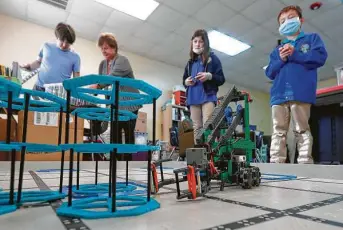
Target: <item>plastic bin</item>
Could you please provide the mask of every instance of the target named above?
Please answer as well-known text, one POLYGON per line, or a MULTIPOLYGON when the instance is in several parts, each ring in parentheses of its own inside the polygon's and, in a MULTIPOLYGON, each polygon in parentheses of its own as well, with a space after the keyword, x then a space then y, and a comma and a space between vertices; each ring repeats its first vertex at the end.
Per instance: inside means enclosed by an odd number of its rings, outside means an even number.
POLYGON ((324 164, 329 163, 334 163, 338 164, 343 162, 343 117, 339 116, 333 116, 331 117, 324 117, 320 118, 319 123, 319 128, 318 132, 319 136, 318 140, 319 142, 319 154, 318 158, 319 162, 324 164))

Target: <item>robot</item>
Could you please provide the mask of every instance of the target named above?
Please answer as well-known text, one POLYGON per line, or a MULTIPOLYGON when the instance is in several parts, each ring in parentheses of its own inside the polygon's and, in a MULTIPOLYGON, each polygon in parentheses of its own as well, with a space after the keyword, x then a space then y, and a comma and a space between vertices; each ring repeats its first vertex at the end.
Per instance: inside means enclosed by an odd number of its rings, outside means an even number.
POLYGON ((220 191, 224 190, 225 185, 238 185, 245 189, 249 189, 259 186, 261 181, 261 174, 259 168, 249 165, 252 160, 252 152, 256 147, 254 142, 250 140, 249 105, 252 101, 249 94, 243 91, 238 91, 235 85, 219 102, 211 116, 205 124, 203 128, 196 137, 196 147, 186 150, 186 155, 187 167, 174 170, 175 179, 164 180, 163 175, 163 169, 161 166, 162 162, 157 162, 161 170, 161 177, 162 181, 158 183, 156 168, 153 164, 153 175, 155 192, 164 185, 176 183, 177 199, 181 199, 185 198, 192 199, 203 196, 211 189, 211 181, 219 181, 220 185, 220 191), (180 190, 180 182, 188 181, 188 188, 185 192, 180 190), (236 130, 238 126, 242 126, 243 133, 238 136, 236 130), (230 103, 236 103, 236 112, 229 105, 230 103), (182 174, 180 179, 179 174, 182 174))

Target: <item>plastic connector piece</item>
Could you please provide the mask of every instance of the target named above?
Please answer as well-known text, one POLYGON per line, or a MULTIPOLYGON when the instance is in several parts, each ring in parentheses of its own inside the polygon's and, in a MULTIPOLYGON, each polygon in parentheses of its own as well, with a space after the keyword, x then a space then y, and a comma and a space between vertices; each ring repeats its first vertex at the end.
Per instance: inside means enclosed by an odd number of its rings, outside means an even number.
POLYGON ((192 198, 192 199, 196 199, 197 191, 197 185, 195 177, 195 172, 194 167, 189 165, 188 168, 187 178, 188 182, 188 189, 191 194, 192 198))
POLYGON ((241 91, 242 95, 247 95, 248 97, 248 102, 253 102, 253 100, 250 95, 251 94, 246 91, 241 91))
POLYGON ((155 164, 151 164, 152 173, 153 179, 154 191, 156 194, 159 190, 159 186, 158 179, 157 170, 155 164))

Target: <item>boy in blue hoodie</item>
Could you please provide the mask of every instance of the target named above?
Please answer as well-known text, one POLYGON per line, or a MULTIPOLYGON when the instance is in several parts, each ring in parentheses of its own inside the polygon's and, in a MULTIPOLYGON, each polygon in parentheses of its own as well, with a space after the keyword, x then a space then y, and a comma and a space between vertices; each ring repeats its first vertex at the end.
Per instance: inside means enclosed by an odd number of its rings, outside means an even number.
POLYGON ((279 26, 279 33, 285 38, 279 46, 274 49, 270 56, 270 61, 266 71, 267 77, 273 81, 270 101, 272 109, 273 131, 270 152, 270 163, 285 163, 287 154, 286 143, 287 132, 289 128, 290 119, 293 119, 295 137, 297 142, 297 147, 299 154, 298 163, 313 163, 312 152, 312 137, 308 121, 310 117, 310 111, 311 105, 315 103, 316 98, 317 76, 317 69, 325 64, 327 57, 327 52, 323 43, 319 35, 314 33, 306 34, 301 31, 301 26, 304 21, 300 7, 296 6, 288 6, 281 10, 278 17, 279 26))

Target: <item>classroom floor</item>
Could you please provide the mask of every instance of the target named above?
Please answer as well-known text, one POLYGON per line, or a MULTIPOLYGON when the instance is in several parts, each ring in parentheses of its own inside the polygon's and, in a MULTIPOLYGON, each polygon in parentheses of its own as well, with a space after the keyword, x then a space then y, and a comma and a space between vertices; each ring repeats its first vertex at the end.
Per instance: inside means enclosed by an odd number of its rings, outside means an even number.
MULTIPOLYGON (((225 229, 229 230, 238 229, 252 230, 257 229, 290 230, 313 229, 343 229, 343 166, 303 165, 290 165, 260 164, 261 173, 297 175, 297 180, 281 181, 270 180, 271 176, 265 176, 260 187, 249 190, 245 190, 240 187, 227 187, 221 193, 216 186, 203 198, 196 200, 176 200, 175 184, 162 188, 158 194, 154 196, 161 205, 160 209, 138 217, 91 220, 66 218, 57 216, 54 210, 61 203, 41 204, 22 208, 13 213, 0 216, 0 229, 13 230, 21 229, 30 230, 44 229, 55 230, 78 230, 137 229, 141 230, 166 229, 190 230, 195 229, 225 229)), ((58 169, 59 165, 55 162, 27 162, 23 184, 25 190, 39 189, 43 190, 49 188, 57 191, 59 182, 59 171, 45 172, 40 172, 41 169, 58 169)), ((130 162, 129 177, 131 181, 146 183, 146 162, 130 162)), ((88 183, 94 183, 95 168, 92 162, 81 162, 80 182, 83 184, 88 183)), ((0 186, 6 191, 9 187, 9 163, 0 162, 0 186)), ((108 181, 107 162, 99 162, 99 183, 108 181)), ((165 177, 173 177, 172 169, 185 166, 183 162, 170 162, 165 165, 165 177)), ((125 176, 124 164, 119 161, 118 180, 123 180, 125 176)), ((67 172, 65 172, 64 184, 67 185, 67 172)))

